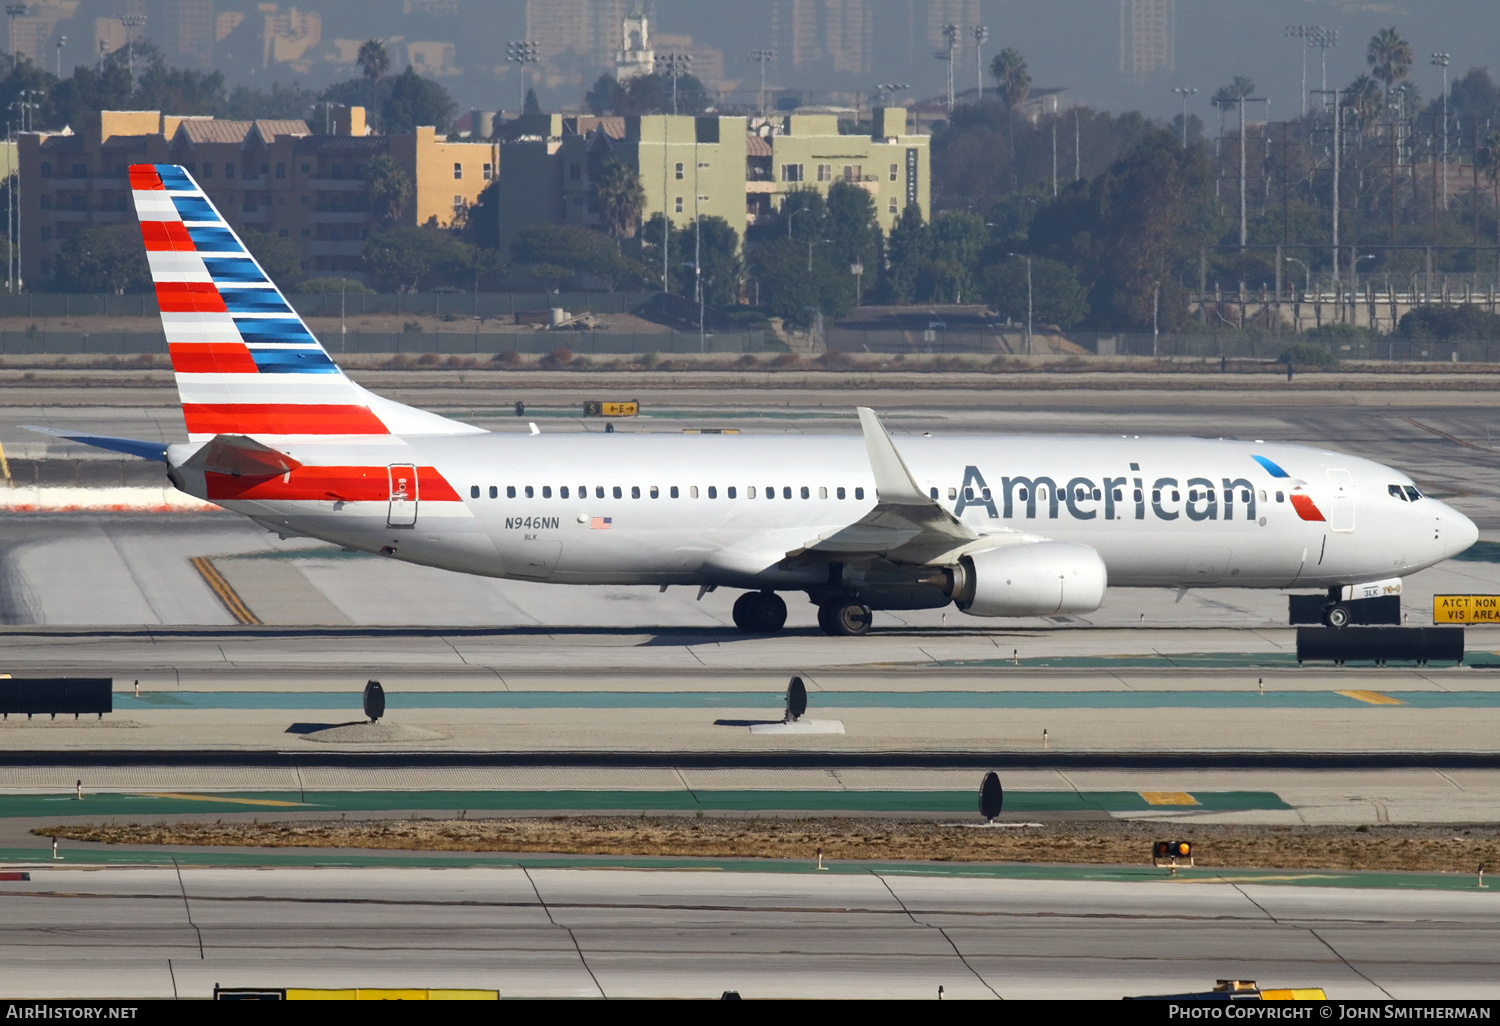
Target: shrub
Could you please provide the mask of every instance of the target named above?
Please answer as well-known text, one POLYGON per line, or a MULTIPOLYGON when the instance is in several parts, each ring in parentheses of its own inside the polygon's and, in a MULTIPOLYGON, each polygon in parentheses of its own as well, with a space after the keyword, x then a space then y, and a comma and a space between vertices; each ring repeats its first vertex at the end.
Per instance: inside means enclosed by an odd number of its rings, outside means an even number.
POLYGON ((374 290, 355 280, 338 277, 322 277, 307 279, 296 288, 296 294, 343 294, 351 295, 374 294, 374 290))
POLYGON ((1295 342, 1288 345, 1279 357, 1277 362, 1308 366, 1331 366, 1338 362, 1337 357, 1324 346, 1314 342, 1295 342))

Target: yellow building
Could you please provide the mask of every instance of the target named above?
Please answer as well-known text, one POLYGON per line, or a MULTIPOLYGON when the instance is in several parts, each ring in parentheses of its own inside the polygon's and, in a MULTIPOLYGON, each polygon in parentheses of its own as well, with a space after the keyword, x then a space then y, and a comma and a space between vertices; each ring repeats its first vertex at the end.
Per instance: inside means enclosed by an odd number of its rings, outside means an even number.
POLYGON ((20 225, 24 280, 40 281, 54 277, 56 258, 68 239, 80 229, 134 221, 126 169, 132 163, 176 163, 188 168, 233 227, 259 230, 298 242, 303 254, 302 267, 309 274, 360 275, 363 241, 381 228, 371 212, 363 178, 371 161, 383 155, 393 158, 409 175, 414 192, 396 224, 448 226, 465 214, 497 172, 499 146, 491 143, 447 142, 431 127, 420 127, 410 136, 367 135, 363 108, 336 109, 332 134, 317 135, 301 120, 234 121, 167 115, 154 111, 106 111, 88 115, 74 134, 26 133, 19 140, 21 214, 20 225))
POLYGON ((915 204, 926 218, 930 216, 929 137, 908 132, 904 109, 876 109, 870 133, 843 134, 834 115, 795 115, 750 121, 743 117, 648 115, 616 118, 541 116, 502 147, 500 192, 500 243, 503 249, 529 224, 561 223, 597 226, 601 219, 593 201, 590 172, 606 159, 618 160, 636 171, 644 191, 643 223, 662 211, 678 226, 690 223, 696 215, 722 217, 742 235, 747 227, 773 218, 791 190, 814 189, 825 195, 835 181, 849 182, 871 192, 880 226, 888 233, 907 204, 915 204))

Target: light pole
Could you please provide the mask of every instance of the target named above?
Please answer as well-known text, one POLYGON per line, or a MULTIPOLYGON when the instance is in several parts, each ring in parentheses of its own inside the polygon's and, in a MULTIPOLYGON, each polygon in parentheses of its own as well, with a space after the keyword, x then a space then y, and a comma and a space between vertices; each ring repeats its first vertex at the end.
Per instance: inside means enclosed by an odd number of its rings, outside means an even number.
POLYGON ((766 65, 775 61, 775 52, 770 49, 757 49, 749 51, 749 57, 758 63, 760 75, 759 109, 762 117, 766 116, 766 65))
POLYGON ((885 96, 885 106, 896 106, 896 93, 910 88, 909 84, 903 83, 883 83, 876 86, 877 92, 885 96))
POLYGON ((14 25, 16 18, 26 16, 29 12, 29 5, 25 3, 6 3, 5 11, 9 19, 9 43, 8 50, 14 61, 15 48, 14 25))
POLYGON ((1442 168, 1442 203, 1445 210, 1448 206, 1448 185, 1447 176, 1448 154, 1448 69, 1452 55, 1445 52, 1435 52, 1432 56, 1432 64, 1441 67, 1443 80, 1442 97, 1443 101, 1442 168))
POLYGON ((855 308, 859 308, 862 295, 862 275, 864 269, 862 263, 857 261, 850 264, 850 269, 856 280, 855 303, 855 308))
POLYGON ((672 82, 672 112, 674 116, 678 114, 677 101, 677 83, 679 78, 689 73, 693 58, 690 54, 675 52, 671 52, 666 54, 655 56, 655 62, 657 73, 669 76, 672 82))
POLYGON ((1266 102, 1269 106, 1269 100, 1265 98, 1240 96, 1235 101, 1239 109, 1239 152, 1240 161, 1239 176, 1239 244, 1242 249, 1247 245, 1247 228, 1246 153, 1247 149, 1246 142, 1245 105, 1248 102, 1266 102))
POLYGON ((1320 51, 1321 70, 1320 85, 1321 92, 1326 96, 1327 90, 1326 57, 1327 50, 1337 45, 1338 34, 1337 30, 1319 26, 1310 26, 1307 35, 1308 47, 1317 47, 1320 51))
POLYGON ((518 64, 520 83, 519 89, 520 105, 518 110, 524 112, 527 84, 526 65, 536 63, 539 59, 539 43, 527 40, 508 42, 506 46, 507 55, 506 60, 510 63, 518 64))
POLYGON ((983 103, 983 72, 982 49, 989 37, 989 30, 987 26, 975 25, 970 30, 975 41, 976 53, 976 95, 975 102, 977 106, 983 103))
POLYGON ((946 42, 944 49, 935 51, 933 55, 935 59, 946 62, 946 108, 950 116, 954 108, 954 67, 955 53, 957 48, 959 31, 958 26, 954 24, 946 24, 943 29, 943 34, 946 42))
POLYGON ((1029 255, 1011 252, 1006 257, 1015 257, 1024 260, 1026 265, 1027 287, 1027 317, 1025 341, 1026 355, 1032 355, 1033 299, 1032 259, 1029 255))
POLYGON ((808 260, 807 269, 809 273, 812 271, 812 253, 813 247, 817 244, 826 243, 832 241, 827 239, 817 239, 809 238, 808 251, 808 260))
POLYGON ((1153 358, 1158 357, 1159 333, 1159 314, 1160 280, 1154 281, 1153 294, 1153 358))
POLYGON ((148 18, 143 14, 135 13, 123 15, 120 20, 127 32, 127 69, 133 79, 133 44, 135 36, 135 30, 144 27, 148 18))
POLYGON ((1187 149, 1187 109, 1188 97, 1198 92, 1197 87, 1174 87, 1172 91, 1182 97, 1182 125, 1181 136, 1183 149, 1187 149))
POLYGON ((1286 27, 1286 36, 1303 40, 1305 44, 1300 47, 1302 55, 1301 90, 1301 100, 1300 107, 1301 115, 1305 117, 1307 113, 1307 99, 1306 58, 1308 49, 1314 44, 1313 40, 1323 34, 1332 31, 1321 26, 1309 25, 1290 25, 1286 27))
POLYGON ((62 53, 63 49, 67 42, 67 36, 63 34, 58 34, 55 39, 56 55, 56 72, 57 78, 61 79, 62 53))
POLYGON ((808 207, 800 207, 791 212, 787 218, 787 235, 789 240, 792 236, 792 229, 795 216, 808 211, 808 207))

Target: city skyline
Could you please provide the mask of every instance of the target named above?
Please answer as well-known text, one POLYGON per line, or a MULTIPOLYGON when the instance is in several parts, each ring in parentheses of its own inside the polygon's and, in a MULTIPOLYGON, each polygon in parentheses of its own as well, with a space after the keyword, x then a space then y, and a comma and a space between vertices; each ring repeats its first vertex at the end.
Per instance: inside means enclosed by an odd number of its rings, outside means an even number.
MULTIPOLYGON (((1061 102, 1170 118, 1181 110, 1173 86, 1196 87, 1198 114, 1207 121, 1209 96, 1238 73, 1253 78, 1276 118, 1301 109, 1302 40, 1286 37, 1288 24, 1320 24, 1338 31, 1340 44, 1327 52, 1330 82, 1341 86, 1367 70, 1364 42, 1380 28, 1394 23, 1420 53, 1450 52, 1455 73, 1500 61, 1500 46, 1472 27, 1494 19, 1483 0, 1435 0, 1418 11, 1395 4, 1354 4, 1322 0, 1268 0, 1251 8, 1226 0, 1048 0, 767 0, 709 11, 687 0, 652 0, 644 3, 655 48, 693 55, 692 71, 731 105, 749 105, 759 87, 759 69, 748 55, 752 48, 776 52, 766 69, 768 88, 824 102, 871 98, 880 83, 905 83, 900 99, 940 100, 945 90, 944 25, 958 25, 954 75, 957 91, 972 89, 976 74, 991 82, 983 65, 1004 47, 1015 47, 1027 58, 1034 87, 1062 90, 1061 102), (975 26, 989 29, 982 51, 976 52, 975 26), (1487 49, 1465 52, 1477 39, 1487 49)), ((100 41, 112 50, 132 38, 158 46, 167 61, 187 67, 222 70, 231 85, 299 84, 316 90, 359 73, 354 60, 360 43, 371 36, 386 41, 395 71, 408 65, 443 82, 463 109, 515 109, 521 68, 506 59, 505 43, 526 38, 538 43, 538 62, 524 70, 547 109, 578 109, 595 78, 612 70, 622 22, 635 0, 303 0, 297 4, 237 0, 42 0, 11 20, 16 50, 49 69, 96 63, 100 41)), ((1424 97, 1437 96, 1441 79, 1423 60, 1411 72, 1424 97)))

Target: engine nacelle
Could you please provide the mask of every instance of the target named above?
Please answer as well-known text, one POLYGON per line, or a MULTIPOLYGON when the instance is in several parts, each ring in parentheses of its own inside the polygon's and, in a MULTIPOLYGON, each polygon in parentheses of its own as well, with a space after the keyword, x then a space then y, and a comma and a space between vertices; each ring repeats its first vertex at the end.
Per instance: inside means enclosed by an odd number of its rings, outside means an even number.
POLYGON ((954 575, 953 598, 959 609, 970 615, 989 617, 1019 617, 1091 612, 1101 605, 1107 585, 1107 569, 1097 551, 1083 544, 1050 541, 997 548, 962 557, 954 575))

